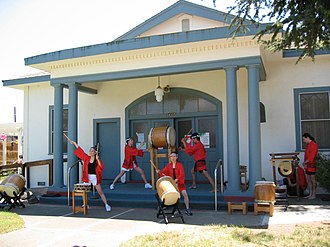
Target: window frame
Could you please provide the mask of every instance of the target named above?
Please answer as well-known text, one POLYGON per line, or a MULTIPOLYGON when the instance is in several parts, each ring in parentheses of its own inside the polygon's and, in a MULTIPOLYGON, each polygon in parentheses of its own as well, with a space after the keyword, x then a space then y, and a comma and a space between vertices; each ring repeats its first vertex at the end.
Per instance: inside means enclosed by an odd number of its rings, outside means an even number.
MULTIPOLYGON (((50 105, 49 108, 49 126, 48 133, 49 139, 48 150, 48 154, 51 155, 55 152, 53 152, 54 144, 52 132, 53 134, 54 130, 52 129, 54 126, 54 118, 53 120, 54 112, 54 105, 50 105)), ((64 104, 63 106, 63 110, 69 110, 69 108, 68 104, 64 104)), ((63 134, 64 132, 67 136, 68 134, 68 130, 64 130, 64 127, 63 129, 63 134)), ((67 154, 67 152, 64 152, 64 146, 63 148, 63 154, 67 154)), ((66 124, 68 127, 68 122, 66 124)), ((64 122, 63 120, 63 124, 64 126, 64 122)), ((68 120, 68 117, 67 118, 68 120)))
MULTIPOLYGON (((295 123, 296 143, 296 150, 299 151, 305 151, 305 149, 302 144, 302 138, 301 119, 301 110, 300 99, 300 95, 304 94, 319 93, 328 93, 329 95, 329 103, 328 101, 329 107, 329 112, 330 110, 330 87, 316 87, 312 88, 302 88, 294 89, 294 107, 295 123)), ((319 148, 319 151, 330 151, 330 147, 326 147, 328 148, 319 148)))

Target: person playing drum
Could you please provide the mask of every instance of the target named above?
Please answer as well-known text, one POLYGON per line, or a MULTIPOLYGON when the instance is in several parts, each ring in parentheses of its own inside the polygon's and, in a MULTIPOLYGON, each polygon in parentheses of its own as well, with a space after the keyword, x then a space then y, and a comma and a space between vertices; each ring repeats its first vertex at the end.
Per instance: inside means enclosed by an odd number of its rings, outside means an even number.
POLYGON ((163 175, 172 177, 172 178, 176 183, 181 194, 183 195, 186 208, 185 213, 190 216, 192 215, 191 208, 190 210, 189 203, 189 198, 186 190, 184 169, 182 163, 178 162, 177 161, 178 157, 178 153, 174 151, 172 151, 170 155, 170 159, 171 163, 170 163, 161 170, 157 170, 157 171, 161 176, 163 175))
POLYGON ((194 157, 195 164, 193 168, 191 170, 192 180, 192 184, 191 189, 195 189, 197 188, 196 183, 196 172, 198 171, 204 175, 208 180, 214 189, 210 192, 214 192, 215 190, 214 180, 211 178, 207 171, 205 158, 206 160, 206 152, 203 144, 200 140, 200 135, 196 132, 191 135, 191 137, 194 144, 195 145, 190 145, 187 143, 185 138, 182 138, 181 142, 183 143, 185 152, 189 155, 193 155, 194 157))
POLYGON ((111 211, 111 207, 108 203, 101 186, 102 177, 102 173, 104 169, 104 165, 102 161, 102 160, 99 159, 99 154, 97 148, 98 147, 91 147, 89 150, 89 155, 87 155, 79 145, 75 142, 71 140, 70 139, 70 143, 74 145, 76 148, 75 153, 74 151, 75 155, 83 161, 83 169, 82 180, 84 183, 93 184, 100 196, 105 206, 106 211, 111 211))
POLYGON ((145 189, 151 189, 152 187, 147 181, 143 169, 139 167, 136 160, 136 156, 138 156, 143 157, 144 153, 144 151, 137 148, 133 146, 134 142, 134 141, 131 137, 126 138, 125 155, 124 162, 122 166, 122 170, 121 171, 114 180, 110 187, 111 190, 114 190, 115 186, 114 186, 118 179, 120 179, 126 172, 131 170, 133 169, 140 173, 143 180, 145 184, 145 189))

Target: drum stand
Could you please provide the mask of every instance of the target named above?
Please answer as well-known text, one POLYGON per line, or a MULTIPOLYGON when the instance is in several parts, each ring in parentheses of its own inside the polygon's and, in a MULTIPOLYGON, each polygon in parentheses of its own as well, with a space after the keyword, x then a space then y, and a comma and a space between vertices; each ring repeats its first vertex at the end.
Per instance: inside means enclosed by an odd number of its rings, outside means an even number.
MULTIPOLYGON (((169 157, 171 153, 172 149, 172 148, 169 144, 167 148, 168 152, 167 154, 165 153, 159 154, 158 152, 158 148, 154 148, 153 145, 150 150, 150 158, 153 162, 155 158, 156 159, 156 163, 155 161, 154 163, 157 169, 159 169, 159 158, 167 158, 168 160, 168 162, 170 162, 169 157)), ((156 179, 155 176, 155 169, 151 164, 151 167, 152 189, 155 189, 155 180, 157 180, 159 176, 160 175, 156 174, 156 179)))
POLYGON ((182 214, 178 206, 179 204, 179 198, 176 203, 172 205, 165 205, 164 202, 162 202, 158 195, 158 193, 156 193, 155 196, 157 200, 158 204, 158 210, 157 217, 158 219, 160 215, 163 215, 163 217, 166 225, 167 224, 169 223, 167 215, 170 215, 171 217, 172 218, 181 217, 182 223, 184 223, 184 219, 182 214), (172 211, 170 212, 166 212, 167 209, 171 209, 172 207, 172 211), (175 214, 177 210, 177 212, 179 213, 175 214))
MULTIPOLYGON (((287 188, 283 189, 277 184, 277 180, 276 175, 277 174, 276 167, 276 162, 287 161, 288 161, 295 164, 294 166, 293 164, 293 169, 297 169, 296 168, 299 152, 294 152, 290 153, 270 153, 272 166, 273 168, 273 176, 274 182, 276 186, 276 201, 279 202, 284 202, 285 206, 285 212, 289 204, 287 192, 287 188)), ((297 201, 301 200, 300 199, 299 192, 299 180, 298 173, 296 170, 296 181, 297 201)))
POLYGON ((5 206, 10 205, 9 209, 8 209, 9 211, 17 206, 23 206, 21 207, 25 208, 25 206, 21 200, 21 196, 23 195, 27 188, 23 187, 22 191, 17 194, 14 191, 14 197, 9 196, 4 192, 0 191, 0 201, 4 200, 0 204, 0 206, 5 206))

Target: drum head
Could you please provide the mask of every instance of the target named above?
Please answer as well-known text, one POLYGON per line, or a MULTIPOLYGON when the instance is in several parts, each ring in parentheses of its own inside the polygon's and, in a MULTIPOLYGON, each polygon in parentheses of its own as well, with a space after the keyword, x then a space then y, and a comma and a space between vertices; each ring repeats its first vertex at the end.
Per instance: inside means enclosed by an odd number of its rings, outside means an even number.
POLYGON ((261 184, 259 185, 269 184, 274 185, 276 184, 272 181, 256 181, 256 185, 261 184))
POLYGON ((149 132, 148 139, 149 147, 152 147, 153 143, 152 142, 152 133, 154 128, 151 128, 149 132))
POLYGON ((3 193, 4 191, 7 195, 7 196, 11 197, 15 197, 15 193, 17 195, 19 192, 17 186, 16 186, 13 184, 6 184, 3 188, 3 193))
POLYGON ((176 191, 168 191, 162 194, 161 196, 161 200, 164 204, 165 205, 170 206, 176 203, 177 203, 178 199, 180 199, 180 193, 175 190, 176 191))
POLYGON ((175 145, 176 138, 176 134, 174 128, 170 127, 168 127, 167 131, 166 135, 167 133, 167 143, 172 147, 176 146, 175 145))

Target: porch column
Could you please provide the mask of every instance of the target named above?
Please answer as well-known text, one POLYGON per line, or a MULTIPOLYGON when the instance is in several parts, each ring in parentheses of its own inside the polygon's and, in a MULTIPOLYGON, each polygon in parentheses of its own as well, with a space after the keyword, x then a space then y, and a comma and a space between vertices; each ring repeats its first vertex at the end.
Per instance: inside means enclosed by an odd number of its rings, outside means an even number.
POLYGON ((228 177, 228 191, 240 191, 239 163, 239 143, 238 114, 237 91, 237 66, 225 67, 226 75, 226 81, 227 109, 227 143, 228 177))
POLYGON ((53 166, 53 172, 54 180, 53 178, 54 184, 50 187, 58 188, 63 187, 63 131, 63 85, 59 84, 55 84, 57 85, 53 85, 54 89, 54 136, 53 157, 54 161, 53 166))
POLYGON ((253 65, 247 66, 248 74, 248 116, 249 152, 249 191, 253 191, 254 189, 255 182, 261 179, 261 146, 260 113, 260 106, 259 83, 259 65, 253 65))
MULTIPOLYGON (((72 140, 78 142, 77 137, 78 139, 77 132, 77 122, 78 116, 77 112, 78 104, 78 85, 80 84, 74 83, 68 83, 69 89, 69 98, 68 103, 69 101, 68 118, 68 137, 72 140)), ((68 143, 68 150, 67 154, 68 160, 67 165, 68 163, 68 168, 72 165, 77 161, 77 158, 74 153, 75 149, 76 149, 75 146, 68 143)), ((75 167, 71 169, 70 180, 70 188, 73 188, 74 184, 79 182, 78 181, 78 173, 79 167, 77 164, 75 167)))

